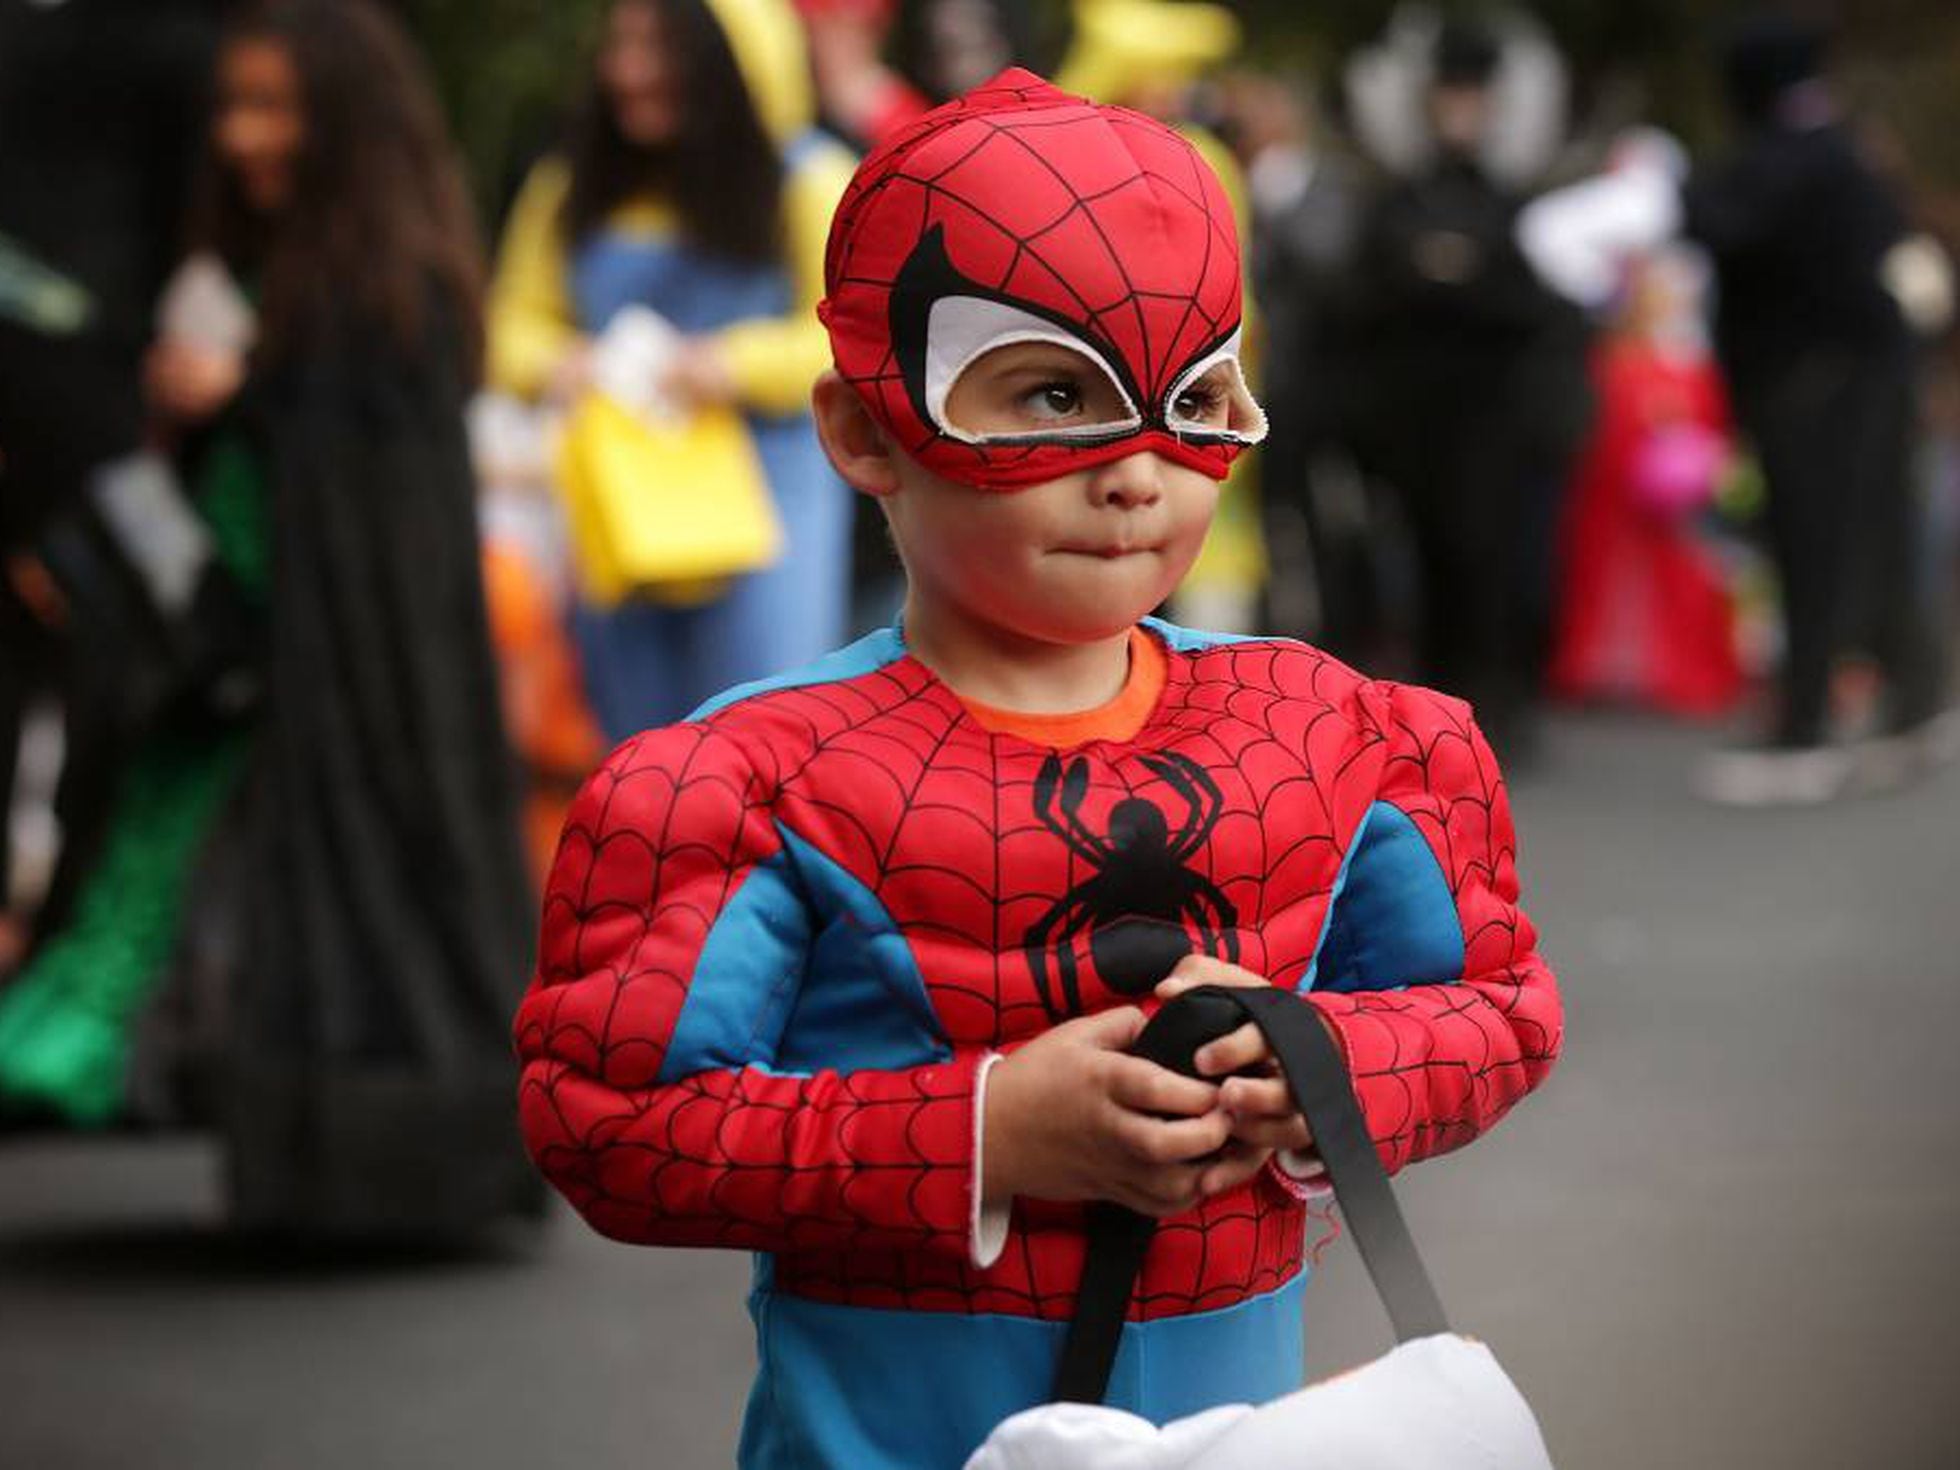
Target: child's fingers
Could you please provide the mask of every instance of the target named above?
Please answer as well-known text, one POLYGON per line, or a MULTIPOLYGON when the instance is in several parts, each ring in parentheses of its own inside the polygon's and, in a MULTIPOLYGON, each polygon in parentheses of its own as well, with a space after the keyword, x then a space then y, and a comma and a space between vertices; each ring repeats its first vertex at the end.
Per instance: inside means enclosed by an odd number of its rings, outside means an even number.
POLYGON ((1270 1157, 1271 1149, 1235 1141, 1222 1158, 1206 1167, 1198 1183, 1198 1192, 1206 1198, 1238 1188, 1256 1175, 1270 1157))
POLYGON ((1240 1117, 1233 1126, 1232 1135, 1236 1143, 1266 1150, 1305 1150, 1313 1145, 1311 1130, 1303 1118, 1296 1114, 1288 1117, 1240 1117))
POLYGON ((1204 1076, 1224 1076, 1270 1060, 1271 1054, 1264 1036, 1258 1027, 1249 1022, 1198 1049, 1194 1059, 1197 1070, 1204 1076))
POLYGON ((1165 1000, 1196 986, 1209 984, 1241 988, 1256 988, 1270 985, 1267 979, 1241 967, 1208 955, 1193 953, 1181 959, 1170 975, 1155 988, 1155 994, 1165 1000))
POLYGON ((1224 1146, 1231 1134, 1231 1121, 1223 1112, 1212 1112, 1200 1117, 1168 1119, 1156 1118, 1133 1112, 1119 1112, 1114 1120, 1113 1131, 1120 1146, 1133 1158, 1143 1163, 1155 1165, 1183 1163, 1200 1158, 1224 1146))
POLYGON ((1139 1213, 1160 1219, 1181 1213, 1195 1206, 1201 1198, 1201 1182, 1208 1166, 1181 1164, 1173 1167, 1154 1169, 1135 1178, 1116 1181, 1109 1189, 1108 1197, 1139 1213))
POLYGON ((1305 1149, 1312 1146, 1311 1128, 1298 1111, 1283 1079, 1231 1077, 1220 1088, 1220 1106, 1233 1120, 1233 1137, 1238 1143, 1273 1149, 1305 1149))
POLYGON ((1297 1109, 1287 1082, 1281 1077, 1247 1077, 1233 1076, 1225 1079, 1220 1085, 1219 1103, 1225 1110, 1242 1118, 1292 1116, 1297 1115, 1297 1109))
POLYGON ((1213 1083, 1188 1077, 1138 1057, 1122 1056, 1108 1060, 1108 1095, 1123 1108, 1137 1113, 1189 1117, 1212 1112, 1218 1105, 1218 1087, 1213 1083))
POLYGON ((1135 1006, 1124 1006, 1072 1019, 1054 1028, 1056 1032, 1067 1030, 1078 1040, 1097 1048, 1120 1052, 1127 1050, 1141 1032, 1145 1023, 1143 1012, 1135 1006))

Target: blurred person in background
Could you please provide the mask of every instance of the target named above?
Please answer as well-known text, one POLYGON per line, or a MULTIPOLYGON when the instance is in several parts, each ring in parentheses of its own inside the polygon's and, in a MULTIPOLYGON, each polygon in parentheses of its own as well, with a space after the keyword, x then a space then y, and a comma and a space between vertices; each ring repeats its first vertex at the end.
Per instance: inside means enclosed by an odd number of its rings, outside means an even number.
POLYGON ((1754 744, 1715 754, 1699 774, 1704 795, 1730 804, 1755 804, 1825 800, 1855 781, 1906 778, 1942 753, 1945 659, 1914 567, 1921 530, 1909 472, 1916 400, 1914 352, 1906 322, 1884 279, 1885 262, 1906 235, 1905 212, 1843 121, 1825 76, 1822 34, 1783 17, 1764 17, 1743 23, 1730 38, 1723 57, 1725 89, 1742 136, 1731 158, 1691 179, 1685 193, 1686 231, 1713 253, 1718 280, 1717 345, 1743 427, 1755 445, 1767 483, 1766 532, 1781 587, 1785 649, 1774 714, 1754 744), (1831 697, 1833 666, 1854 641, 1869 643, 1885 687, 1881 738, 1854 750, 1833 740, 1831 697))
POLYGON ((875 147, 940 103, 962 93, 1014 63, 1047 73, 1065 45, 1072 18, 1068 6, 1044 6, 1021 0, 797 0, 807 24, 815 81, 825 117, 856 144, 875 147))
POLYGON ((92 856, 125 751, 131 650, 90 588, 62 575, 58 547, 95 533, 85 489, 94 468, 135 448, 143 432, 138 369, 157 294, 174 261, 185 191, 199 146, 203 92, 216 30, 217 0, 107 0, 52 6, 32 0, 0 0, 0 977, 8 974, 47 927, 60 921, 92 856), (61 777, 52 820, 37 812, 39 838, 12 869, 5 820, 24 732, 38 723, 61 777))
POLYGON ((258 0, 234 13, 219 47, 207 169, 194 210, 194 249, 230 272, 257 321, 250 351, 226 351, 175 332, 159 337, 144 365, 153 431, 170 444, 230 595, 230 622, 260 658, 166 707, 122 786, 106 847, 66 927, 0 1001, 0 1097, 86 1125, 119 1117, 133 1087, 146 1110, 217 1122, 227 1139, 232 1220, 241 1227, 334 1236, 468 1231, 534 1208, 537 1195, 509 1122, 503 1028, 526 964, 529 898, 483 605, 462 409, 476 373, 478 264, 464 189, 421 67, 396 22, 367 0, 258 0))
POLYGON ((1623 700, 1689 717, 1717 717, 1730 711, 1742 691, 1730 596, 1720 560, 1696 528, 1696 519, 1713 501, 1734 457, 1726 395, 1703 332, 1699 277, 1707 268, 1693 254, 1678 248, 1637 255, 1627 264, 1622 292, 1591 362, 1598 416, 1579 463, 1562 530, 1557 610, 1548 676, 1550 690, 1563 698, 1623 700))
POLYGON ((540 888, 555 851, 571 797, 605 754, 606 744, 588 705, 567 615, 570 567, 564 523, 557 504, 550 419, 503 395, 483 392, 471 404, 470 423, 487 613, 500 674, 506 730, 524 773, 524 828, 533 879, 540 888))
POLYGON ((1497 37, 1479 26, 1452 22, 1436 36, 1427 102, 1434 144, 1429 162, 1377 198, 1363 231, 1358 286, 1366 402, 1357 419, 1366 463, 1398 491, 1412 529, 1419 578, 1418 677, 1473 702, 1494 745, 1510 758, 1530 756, 1549 599, 1552 530, 1558 497, 1591 411, 1583 367, 1584 321, 1536 277, 1513 238, 1520 200, 1492 177, 1482 159, 1500 53, 1497 37))
POLYGON ((727 685, 803 664, 843 640, 849 591, 852 498, 822 456, 810 419, 809 389, 827 361, 824 331, 816 316, 829 218, 852 170, 847 153, 813 128, 813 102, 802 35, 786 0, 619 0, 609 9, 588 95, 564 151, 537 164, 520 192, 505 231, 490 302, 490 376, 495 387, 528 399, 568 402, 592 386, 594 342, 624 307, 648 307, 684 335, 658 390, 683 408, 738 408, 754 441, 788 546, 775 566, 736 576, 710 600, 692 605, 637 595, 612 608, 585 602, 573 614, 587 691, 600 724, 611 741, 678 718, 727 685))
POLYGON ((1268 615, 1277 631, 1303 637, 1349 661, 1363 660, 1372 649, 1370 505, 1348 442, 1353 388, 1346 357, 1354 348, 1349 292, 1365 200, 1353 164, 1325 139, 1303 88, 1276 76, 1242 73, 1227 80, 1223 107, 1236 153, 1243 165, 1251 216, 1249 273, 1262 314, 1263 399, 1271 405, 1272 427, 1260 453, 1262 519, 1269 561, 1268 615))

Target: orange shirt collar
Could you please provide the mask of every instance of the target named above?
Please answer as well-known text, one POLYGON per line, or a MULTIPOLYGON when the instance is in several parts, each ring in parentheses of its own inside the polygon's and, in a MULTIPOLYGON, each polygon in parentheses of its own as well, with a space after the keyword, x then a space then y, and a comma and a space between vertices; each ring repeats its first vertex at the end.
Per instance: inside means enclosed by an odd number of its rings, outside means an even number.
POLYGON ((1035 744, 1064 749, 1096 740, 1129 741, 1142 729, 1162 695, 1169 674, 1166 651, 1156 638, 1139 627, 1131 629, 1129 644, 1129 671, 1123 688, 1108 702, 1089 710, 1064 713, 1031 713, 1007 710, 962 697, 962 703, 978 724, 992 733, 1012 735, 1035 744))

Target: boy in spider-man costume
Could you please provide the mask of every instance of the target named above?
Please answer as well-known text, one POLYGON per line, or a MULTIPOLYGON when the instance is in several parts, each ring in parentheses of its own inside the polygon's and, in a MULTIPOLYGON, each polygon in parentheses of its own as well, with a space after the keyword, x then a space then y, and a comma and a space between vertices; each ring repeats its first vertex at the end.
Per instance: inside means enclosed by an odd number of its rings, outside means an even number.
POLYGON ((838 368, 816 387, 816 412, 833 463, 885 508, 911 586, 903 622, 785 678, 739 689, 617 751, 576 802, 547 892, 538 978, 517 1019, 524 1129, 537 1162, 597 1229, 626 1241, 754 1250, 760 1370, 742 1440, 744 1466, 956 1467, 999 1419, 1045 1399, 1084 1260, 1083 1201, 1110 1198, 1162 1218, 1133 1302, 1108 1401, 1159 1420, 1297 1387, 1311 1141, 1248 1032, 1211 1044, 1192 1080, 1124 1054, 1156 999, 1199 981, 1286 986, 1315 1008, 1348 1057, 1369 1127, 1391 1169, 1469 1142, 1545 1075, 1560 1043, 1560 1002, 1518 900, 1511 821, 1498 768, 1464 705, 1433 693, 1371 681, 1297 642, 1216 638, 1146 619, 1195 556, 1230 460, 1265 427, 1238 374, 1239 258, 1229 206, 1188 143, 1145 117, 1064 96, 1025 73, 1009 73, 925 118, 865 160, 833 223, 823 311, 838 368))

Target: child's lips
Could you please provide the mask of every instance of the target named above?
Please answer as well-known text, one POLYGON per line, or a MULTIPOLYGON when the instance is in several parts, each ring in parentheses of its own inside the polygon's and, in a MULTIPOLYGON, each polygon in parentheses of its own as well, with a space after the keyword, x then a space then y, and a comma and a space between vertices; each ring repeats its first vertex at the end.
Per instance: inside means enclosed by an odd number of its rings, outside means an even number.
POLYGON ((1106 542, 1069 545, 1059 548, 1063 553, 1108 560, 1116 560, 1121 558, 1153 552, 1158 549, 1154 543, 1136 542, 1106 542))

